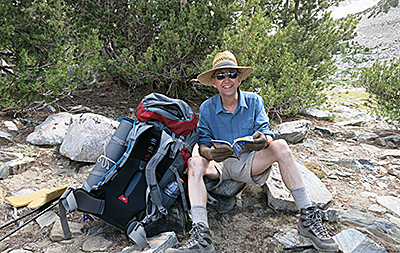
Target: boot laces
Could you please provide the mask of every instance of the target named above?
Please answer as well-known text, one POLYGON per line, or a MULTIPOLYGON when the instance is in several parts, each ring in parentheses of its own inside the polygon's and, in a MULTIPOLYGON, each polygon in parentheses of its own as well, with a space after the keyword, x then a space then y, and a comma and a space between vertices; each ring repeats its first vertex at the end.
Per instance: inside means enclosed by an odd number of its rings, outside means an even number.
POLYGON ((314 210, 316 211, 309 212, 307 216, 306 215, 306 219, 310 225, 310 227, 317 237, 322 238, 330 238, 330 236, 322 222, 320 210, 314 210))
POLYGON ((202 235, 203 230, 200 226, 196 225, 194 226, 193 226, 192 230, 189 231, 190 237, 183 247, 186 248, 190 248, 195 245, 198 244, 199 244, 204 247, 206 247, 208 243, 207 242, 203 237, 202 235))

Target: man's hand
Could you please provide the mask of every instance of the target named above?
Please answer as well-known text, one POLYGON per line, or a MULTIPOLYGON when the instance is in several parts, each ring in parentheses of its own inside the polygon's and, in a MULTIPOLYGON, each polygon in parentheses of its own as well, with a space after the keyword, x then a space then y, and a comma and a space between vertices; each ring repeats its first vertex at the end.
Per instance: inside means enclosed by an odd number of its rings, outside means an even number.
POLYGON ((246 143, 244 144, 246 148, 248 148, 252 150, 257 151, 261 150, 265 148, 267 144, 267 140, 266 136, 259 131, 256 131, 252 136, 254 140, 254 143, 246 143))
POLYGON ((213 160, 217 162, 221 162, 225 160, 230 156, 233 155, 233 150, 226 148, 223 147, 219 148, 212 147, 204 152, 205 156, 208 160, 213 160))

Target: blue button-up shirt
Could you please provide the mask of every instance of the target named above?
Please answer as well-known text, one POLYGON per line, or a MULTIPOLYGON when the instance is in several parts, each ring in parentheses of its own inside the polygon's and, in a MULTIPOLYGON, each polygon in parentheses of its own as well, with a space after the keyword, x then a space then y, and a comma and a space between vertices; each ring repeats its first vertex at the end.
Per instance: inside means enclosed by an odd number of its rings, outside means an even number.
POLYGON ((199 130, 199 145, 203 144, 209 147, 212 147, 211 139, 225 140, 232 143, 234 139, 245 136, 252 135, 256 130, 276 138, 270 129, 269 119, 264 108, 263 99, 255 93, 245 92, 238 89, 239 93, 239 102, 234 114, 223 108, 220 94, 215 95, 202 103, 200 110, 198 126, 199 130))

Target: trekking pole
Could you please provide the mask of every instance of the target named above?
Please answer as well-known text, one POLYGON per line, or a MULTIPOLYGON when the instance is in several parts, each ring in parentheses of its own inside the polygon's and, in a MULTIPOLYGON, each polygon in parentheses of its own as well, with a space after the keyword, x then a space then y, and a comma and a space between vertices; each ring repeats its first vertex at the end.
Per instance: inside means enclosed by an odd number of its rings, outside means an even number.
POLYGON ((0 229, 2 229, 12 224, 25 217, 31 214, 36 212, 37 211, 43 207, 39 207, 35 209, 30 211, 23 215, 5 224, 0 227, 0 229))
POLYGON ((309 249, 316 249, 312 246, 314 245, 305 245, 303 246, 292 246, 286 247, 283 249, 284 251, 293 252, 302 252, 306 250, 307 250, 307 253, 309 249))
POLYGON ((50 209, 54 207, 54 206, 58 204, 58 201, 57 201, 50 206, 46 208, 36 215, 34 216, 26 222, 15 229, 6 235, 4 237, 0 238, 0 242, 6 238, 19 230, 41 215, 46 212, 50 209))

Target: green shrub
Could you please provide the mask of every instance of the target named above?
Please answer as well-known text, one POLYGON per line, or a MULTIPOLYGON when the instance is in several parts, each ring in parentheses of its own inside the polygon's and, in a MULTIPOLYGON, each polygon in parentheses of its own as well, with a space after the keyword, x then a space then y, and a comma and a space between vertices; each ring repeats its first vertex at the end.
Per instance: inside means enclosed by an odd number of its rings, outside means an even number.
POLYGON ((85 87, 104 79, 128 85, 133 89, 146 85, 153 89, 162 88, 166 94, 175 97, 189 93, 185 89, 197 74, 210 67, 212 59, 217 51, 228 49, 236 55, 240 64, 254 66, 257 70, 243 85, 244 89, 257 92, 265 98, 267 108, 272 116, 280 117, 296 113, 302 108, 323 103, 325 96, 322 92, 326 84, 325 79, 335 71, 331 53, 337 49, 340 41, 352 35, 356 22, 351 18, 333 22, 326 10, 338 0, 312 1, 251 0, 247 1, 209 0, 192 1, 170 0, 139 1, 55 0, 19 1, 5 0, 0 3, 0 14, 2 18, 0 25, 0 50, 13 52, 14 58, 6 58, 7 62, 14 64, 14 75, 2 77, 0 89, 0 107, 15 107, 24 106, 35 100, 50 102, 72 93, 80 86, 85 87))
POLYGON ((169 96, 177 96, 187 85, 188 81, 194 78, 199 71, 199 67, 208 53, 212 52, 215 46, 219 44, 222 33, 221 29, 232 23, 232 14, 233 8, 236 4, 226 0, 218 1, 194 1, 182 5, 180 0, 163 1, 163 0, 126 2, 122 0, 113 1, 113 6, 101 5, 95 0, 85 0, 87 7, 84 11, 76 11, 75 15, 76 23, 82 34, 86 34, 88 29, 98 28, 100 37, 103 42, 103 57, 107 58, 107 72, 112 80, 129 85, 133 90, 137 87, 148 85, 155 89, 163 87, 169 96))
POLYGON ((368 68, 362 70, 357 81, 362 86, 363 86, 370 95, 370 97, 367 102, 369 106, 371 106, 376 114, 389 117, 395 120, 400 120, 400 59, 394 59, 382 62, 378 60, 374 63, 372 67, 368 68))
POLYGON ((0 50, 11 52, 13 57, 5 57, 6 61, 14 65, 13 70, 14 74, 3 77, 0 89, 0 106, 15 108, 23 107, 33 101, 52 102, 58 98, 70 94, 76 90, 78 86, 89 82, 93 82, 102 63, 99 54, 101 47, 97 30, 91 30, 79 39, 73 32, 71 21, 72 8, 66 6, 64 1, 47 0, 29 1, 21 1, 5 0, 0 3, 0 13, 3 21, 0 25, 0 33, 2 37, 0 44, 0 50))
POLYGON ((239 4, 227 0, 209 1, 197 1, 184 4, 179 0, 132 1, 118 0, 114 1, 76 0, 56 0, 20 1, 6 0, 0 3, 0 11, 3 21, 0 25, 0 33, 2 37, 0 44, 0 50, 14 52, 15 59, 5 59, 15 65, 14 70, 15 74, 3 78, 4 86, 1 87, 0 106, 19 107, 36 100, 51 101, 74 92, 80 86, 89 86, 102 78, 128 85, 133 89, 149 84, 153 88, 162 88, 168 95, 176 97, 187 87, 187 83, 201 71, 200 67, 203 60, 221 41, 222 29, 232 23, 232 13, 239 8, 239 4))
MULTIPOLYGON (((332 20, 328 14, 317 17, 317 13, 330 6, 324 3, 319 5, 317 1, 296 1, 299 5, 281 5, 282 1, 276 1, 271 6, 271 1, 249 0, 243 7, 243 11, 235 17, 235 26, 227 27, 224 33, 222 49, 228 49, 236 55, 240 64, 255 67, 255 71, 242 85, 243 89, 257 92, 264 97, 266 107, 272 118, 285 116, 298 113, 303 108, 322 104, 327 99, 323 91, 327 84, 326 79, 337 70, 332 59, 333 53, 340 41, 353 33, 357 22, 354 17, 342 20, 332 20)), ((210 67, 211 56, 203 64, 210 67)), ((221 50, 217 48, 212 55, 221 50)))

